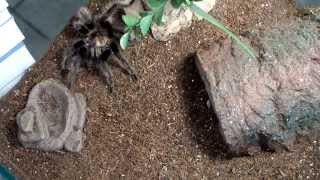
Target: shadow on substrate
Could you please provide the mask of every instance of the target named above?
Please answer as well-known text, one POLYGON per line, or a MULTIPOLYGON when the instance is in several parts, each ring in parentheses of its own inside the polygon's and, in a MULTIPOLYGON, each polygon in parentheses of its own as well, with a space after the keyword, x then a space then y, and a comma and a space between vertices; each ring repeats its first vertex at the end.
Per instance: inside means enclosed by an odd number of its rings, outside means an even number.
POLYGON ((183 89, 183 97, 184 103, 187 108, 188 117, 189 117, 186 121, 187 126, 192 129, 192 138, 197 144, 202 151, 208 155, 211 159, 218 158, 227 158, 227 149, 222 137, 219 131, 218 126, 218 121, 212 109, 207 106, 207 102, 209 99, 207 92, 206 92, 204 84, 196 67, 195 62, 195 56, 196 55, 192 54, 183 61, 182 67, 179 73, 182 78, 181 81, 181 85, 183 89))

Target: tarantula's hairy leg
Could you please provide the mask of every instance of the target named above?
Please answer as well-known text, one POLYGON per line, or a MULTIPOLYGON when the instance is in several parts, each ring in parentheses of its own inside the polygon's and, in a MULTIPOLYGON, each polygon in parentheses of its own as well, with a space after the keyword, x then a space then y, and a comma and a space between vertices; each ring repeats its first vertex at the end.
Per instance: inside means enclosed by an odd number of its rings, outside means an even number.
POLYGON ((120 68, 124 70, 125 72, 129 74, 132 80, 137 80, 138 78, 135 71, 128 63, 126 58, 125 58, 119 53, 120 54, 115 54, 113 59, 116 61, 120 68))
POLYGON ((114 83, 112 77, 113 77, 111 69, 111 67, 107 64, 108 63, 101 60, 96 64, 96 67, 101 75, 104 77, 107 84, 109 88, 109 91, 112 92, 113 92, 114 87, 114 83))
POLYGON ((68 49, 64 51, 63 56, 63 57, 60 67, 61 65, 62 73, 63 73, 69 69, 67 69, 68 63, 68 61, 71 55, 70 51, 71 53, 71 48, 68 48, 68 49))
POLYGON ((82 34, 85 34, 90 33, 88 32, 94 28, 93 22, 93 18, 92 15, 90 11, 87 7, 81 7, 78 12, 76 16, 76 20, 72 21, 74 22, 72 23, 75 30, 82 34))
POLYGON ((61 63, 62 75, 64 77, 66 77, 67 81, 67 85, 69 88, 73 88, 77 73, 79 72, 82 65, 86 62, 84 58, 86 57, 86 53, 85 41, 78 39, 79 40, 74 40, 74 41, 70 47, 66 48, 66 50, 64 52, 64 57, 61 63))
POLYGON ((132 80, 136 80, 138 79, 137 74, 133 67, 130 64, 127 59, 121 53, 121 51, 119 47, 116 43, 111 43, 111 45, 110 45, 115 58, 114 58, 120 67, 128 73, 132 79, 132 80))
POLYGON ((99 16, 96 18, 106 34, 110 37, 114 37, 118 39, 120 39, 122 35, 125 31, 125 25, 122 20, 122 15, 125 15, 125 12, 122 7, 116 4, 113 4, 112 6, 99 16))
POLYGON ((65 60, 65 69, 63 69, 67 71, 67 84, 68 88, 72 89, 74 86, 76 80, 76 76, 79 71, 80 71, 81 63, 82 60, 80 56, 76 55, 70 58, 65 60))

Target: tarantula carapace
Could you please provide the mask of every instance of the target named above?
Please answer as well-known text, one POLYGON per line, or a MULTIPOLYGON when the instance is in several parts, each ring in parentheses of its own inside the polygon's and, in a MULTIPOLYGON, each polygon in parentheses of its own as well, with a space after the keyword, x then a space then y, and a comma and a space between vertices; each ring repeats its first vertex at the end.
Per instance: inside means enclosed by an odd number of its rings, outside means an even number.
POLYGON ((117 6, 113 6, 112 8, 98 16, 93 16, 87 7, 81 7, 72 23, 72 24, 77 33, 78 39, 74 40, 71 46, 65 50, 64 58, 62 62, 62 68, 63 74, 67 74, 68 88, 73 88, 77 73, 78 73, 81 67, 92 68, 98 71, 105 80, 108 86, 110 91, 112 91, 114 86, 112 78, 112 74, 110 65, 111 59, 123 70, 130 75, 133 80, 137 79, 136 73, 123 55, 119 44, 119 40, 124 30, 124 25, 121 20, 121 17, 124 13, 123 9, 117 6))

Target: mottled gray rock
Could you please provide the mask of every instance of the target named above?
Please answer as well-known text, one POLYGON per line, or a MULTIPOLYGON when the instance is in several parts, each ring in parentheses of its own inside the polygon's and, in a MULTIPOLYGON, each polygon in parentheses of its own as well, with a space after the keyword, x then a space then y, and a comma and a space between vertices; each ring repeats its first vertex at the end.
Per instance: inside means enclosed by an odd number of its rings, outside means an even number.
POLYGON ((187 8, 184 6, 178 9, 173 8, 171 4, 167 2, 164 12, 162 21, 162 25, 158 26, 157 24, 153 24, 151 28, 152 34, 155 39, 161 41, 166 41, 170 39, 182 29, 185 28, 190 27, 192 23, 192 19, 193 15, 191 11, 187 8))
POLYGON ((259 53, 260 59, 258 60, 251 59, 239 49, 238 45, 234 44, 229 40, 215 44, 198 52, 196 63, 209 95, 210 101, 220 123, 220 130, 231 153, 238 154, 251 154, 266 149, 278 151, 285 149, 289 149, 296 139, 298 135, 305 135, 312 131, 320 131, 320 37, 318 24, 304 21, 293 21, 286 24, 281 24, 274 27, 263 32, 258 32, 250 38, 254 46, 259 53))
POLYGON ((79 152, 83 145, 83 129, 86 117, 86 101, 83 95, 77 93, 74 95, 61 83, 53 79, 49 79, 37 84, 32 90, 29 96, 28 102, 24 110, 17 114, 18 134, 18 139, 23 146, 27 148, 34 148, 46 151, 57 151, 63 149, 73 152, 79 152))
MULTIPOLYGON (((178 9, 173 8, 169 0, 165 6, 165 7, 162 19, 162 23, 159 27, 155 22, 151 27, 152 34, 155 39, 161 41, 167 41, 176 35, 179 31, 183 29, 191 26, 192 22, 193 14, 191 10, 183 5, 178 9)), ((124 8, 125 12, 127 15, 139 17, 140 16, 139 12, 148 11, 148 9, 143 9, 148 7, 147 0, 134 1, 134 3, 129 6, 124 8)), ((209 12, 215 6, 216 0, 204 0, 195 2, 194 3, 201 8, 206 12, 209 12)), ((199 21, 200 20, 203 19, 197 15, 199 21)), ((134 40, 134 33, 131 35, 134 40)))
MULTIPOLYGON (((182 29, 185 28, 190 27, 192 23, 192 19, 193 15, 192 11, 188 8, 184 6, 178 9, 173 8, 170 2, 168 2, 165 8, 161 26, 154 24, 151 28, 153 36, 156 40, 162 41, 166 41, 170 39, 182 29)), ((194 2, 194 3, 200 7, 205 11, 208 12, 213 9, 214 6, 216 2, 216 0, 202 0, 204 1, 194 2)))

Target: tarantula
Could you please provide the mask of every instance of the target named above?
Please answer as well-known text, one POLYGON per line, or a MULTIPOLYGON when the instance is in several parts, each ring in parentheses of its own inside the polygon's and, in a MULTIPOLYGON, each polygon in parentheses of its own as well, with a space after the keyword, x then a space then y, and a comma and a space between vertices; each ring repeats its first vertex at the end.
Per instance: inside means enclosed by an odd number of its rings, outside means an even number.
POLYGON ((130 65, 127 60, 123 55, 119 44, 119 40, 124 31, 124 25, 121 20, 121 17, 124 13, 123 9, 118 6, 113 6, 104 13, 98 16, 93 16, 89 10, 85 7, 80 8, 72 24, 77 33, 78 38, 72 43, 71 47, 67 48, 65 51, 64 57, 61 65, 63 75, 67 74, 67 83, 69 88, 73 87, 75 82, 77 73, 79 72, 81 67, 90 68, 97 70, 105 80, 111 93, 114 87, 114 86, 110 64, 112 60, 125 72, 130 75, 131 79, 137 80, 137 76, 134 69, 130 65))

